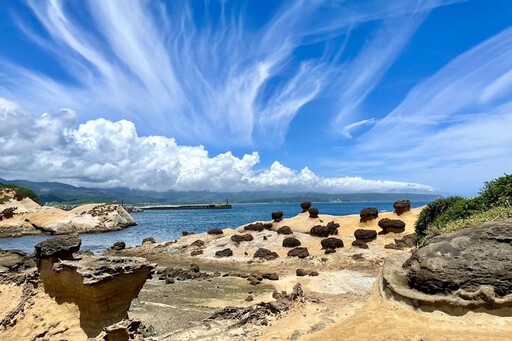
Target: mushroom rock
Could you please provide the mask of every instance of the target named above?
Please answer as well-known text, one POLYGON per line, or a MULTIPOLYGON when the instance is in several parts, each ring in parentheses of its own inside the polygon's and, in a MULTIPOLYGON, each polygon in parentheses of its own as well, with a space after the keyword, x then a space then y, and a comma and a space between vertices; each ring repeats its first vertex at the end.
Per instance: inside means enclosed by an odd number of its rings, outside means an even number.
POLYGON ((338 238, 331 237, 329 238, 324 239, 321 241, 322 249, 331 249, 342 248, 344 245, 342 240, 338 238))
POLYGON ((284 247, 295 247, 301 245, 301 243, 297 238, 293 237, 288 237, 283 240, 282 245, 284 247))
POLYGON ((150 273, 156 267, 144 259, 135 257, 89 256, 82 256, 77 259, 73 259, 73 253, 78 251, 81 243, 77 235, 58 237, 44 241, 36 245, 36 258, 38 262, 39 275, 45 291, 60 304, 65 302, 76 304, 80 311, 80 326, 89 337, 94 337, 100 333, 103 328, 128 318, 127 312, 133 299, 138 295, 150 273))
POLYGON ((398 219, 394 219, 384 218, 385 219, 381 219, 378 223, 378 226, 382 229, 381 234, 394 233, 401 233, 405 231, 406 224, 402 221, 398 219))
POLYGON ((357 239, 353 241, 351 245, 352 245, 352 247, 360 248, 364 249, 368 249, 369 247, 365 241, 361 239, 357 239))
POLYGON ((411 203, 410 200, 398 200, 394 202, 393 206, 397 215, 400 215, 405 212, 410 211, 411 207, 411 203))
POLYGON ((302 209, 302 213, 309 212, 307 211, 311 208, 312 204, 311 201, 305 201, 300 204, 300 205, 302 209))
POLYGON ((377 233, 375 230, 365 229, 357 229, 354 233, 355 238, 358 240, 360 240, 366 243, 374 240, 377 238, 377 233))
POLYGON ((286 254, 290 257, 292 257, 305 258, 309 256, 309 254, 308 249, 305 247, 297 247, 292 249, 286 254))
POLYGON ((360 222, 363 223, 377 218, 378 216, 378 211, 376 208, 370 207, 365 208, 361 209, 360 214, 360 222))
POLYGON ((272 227, 272 223, 266 223, 256 222, 258 223, 253 223, 245 226, 244 229, 246 231, 255 231, 260 232, 264 230, 265 229, 270 230, 272 227))
POLYGON ((286 235, 293 234, 293 233, 290 227, 288 226, 284 226, 280 227, 277 231, 278 234, 282 234, 286 235))
POLYGON ((219 258, 224 257, 229 257, 233 256, 233 251, 231 249, 227 248, 216 252, 215 255, 215 256, 219 258))
POLYGON ((246 241, 251 241, 255 238, 250 234, 235 234, 237 235, 232 235, 230 239, 235 243, 238 244, 241 242, 246 241))
POLYGON ((308 213, 309 211, 309 218, 318 218, 319 210, 316 208, 311 207, 313 208, 309 208, 308 213))
POLYGON ((284 214, 282 211, 276 211, 271 213, 271 216, 274 222, 278 222, 282 221, 284 214))
POLYGON ((261 248, 257 250, 254 255, 254 258, 259 258, 267 260, 271 260, 275 259, 279 257, 277 253, 270 250, 263 248, 261 248))
POLYGON ((127 247, 126 246, 125 242, 121 241, 117 242, 115 242, 111 247, 112 250, 119 251, 123 250, 127 247))
POLYGON ((212 235, 220 235, 224 233, 222 229, 218 228, 214 228, 210 230, 207 233, 207 234, 212 235))

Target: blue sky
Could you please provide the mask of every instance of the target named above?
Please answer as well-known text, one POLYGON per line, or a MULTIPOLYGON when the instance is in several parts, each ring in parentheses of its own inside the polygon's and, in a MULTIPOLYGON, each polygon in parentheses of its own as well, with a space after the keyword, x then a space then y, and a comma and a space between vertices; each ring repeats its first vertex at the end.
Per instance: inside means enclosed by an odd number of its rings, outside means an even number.
POLYGON ((386 0, 366 1, 94 1, 0 1, 0 177, 60 181, 78 185, 106 187, 119 186, 163 190, 270 190, 340 192, 397 191, 474 195, 484 182, 512 170, 512 2, 503 0, 443 1, 386 0))

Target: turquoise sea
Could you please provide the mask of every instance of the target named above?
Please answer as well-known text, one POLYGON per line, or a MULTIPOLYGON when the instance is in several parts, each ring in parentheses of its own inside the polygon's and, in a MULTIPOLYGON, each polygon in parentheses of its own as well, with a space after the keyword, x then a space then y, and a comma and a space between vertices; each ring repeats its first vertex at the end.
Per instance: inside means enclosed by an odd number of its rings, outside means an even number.
MULTIPOLYGON (((216 210, 211 209, 193 210, 162 210, 148 211, 132 214, 138 225, 114 232, 87 234, 81 234, 82 250, 91 250, 96 253, 100 253, 117 241, 124 241, 127 246, 140 245, 144 238, 153 237, 159 242, 173 240, 181 236, 182 231, 190 231, 196 233, 206 232, 210 229, 218 227, 220 228, 235 227, 258 220, 271 220, 271 212, 280 210, 284 212, 285 217, 292 217, 301 212, 299 202, 289 203, 233 204, 233 208, 216 210)), ((358 214, 363 207, 375 207, 380 211, 393 211, 393 202, 344 202, 340 203, 314 203, 313 206, 319 209, 320 214, 341 215, 358 214)), ((34 245, 52 236, 44 236, 29 236, 14 238, 0 238, 0 249, 18 249, 30 253, 34 251, 34 245)), ((413 202, 412 207, 418 207, 426 204, 429 202, 413 202)))

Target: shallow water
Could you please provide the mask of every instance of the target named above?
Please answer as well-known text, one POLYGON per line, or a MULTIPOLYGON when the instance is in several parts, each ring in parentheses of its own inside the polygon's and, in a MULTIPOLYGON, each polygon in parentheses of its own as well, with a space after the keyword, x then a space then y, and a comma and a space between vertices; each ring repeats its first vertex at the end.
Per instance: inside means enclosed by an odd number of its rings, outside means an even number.
MULTIPOLYGON (((170 210, 155 210, 132 214, 138 225, 118 231, 105 233, 81 234, 82 244, 81 250, 90 250, 96 253, 100 253, 117 241, 124 241, 127 246, 140 245, 144 238, 153 237, 158 241, 169 241, 180 237, 182 231, 190 231, 196 233, 201 233, 217 227, 222 228, 230 227, 234 228, 247 223, 260 220, 270 220, 271 212, 279 210, 283 211, 285 217, 291 217, 301 212, 299 203, 264 203, 260 204, 233 204, 233 209, 170 210)), ((375 207, 380 211, 393 211, 393 202, 345 202, 343 203, 317 203, 313 205, 319 209, 320 214, 339 215, 358 214, 363 207, 375 207)), ((52 236, 43 235, 12 238, 0 238, 0 249, 18 249, 27 252, 33 252, 35 244, 52 236)), ((427 204, 427 202, 413 202, 412 207, 418 207, 427 204)))

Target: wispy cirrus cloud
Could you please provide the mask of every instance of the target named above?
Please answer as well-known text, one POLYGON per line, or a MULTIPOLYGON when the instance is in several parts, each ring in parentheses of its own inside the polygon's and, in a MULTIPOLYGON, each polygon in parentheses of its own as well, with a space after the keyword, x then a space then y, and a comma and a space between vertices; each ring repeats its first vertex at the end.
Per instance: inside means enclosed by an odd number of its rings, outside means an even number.
POLYGON ((454 1, 363 1, 352 3, 324 1, 295 1, 284 4, 263 22, 257 24, 239 3, 202 4, 182 2, 104 1, 86 1, 76 4, 52 0, 44 2, 28 0, 28 5, 44 32, 38 32, 32 23, 19 19, 18 24, 32 41, 45 49, 60 62, 66 77, 57 78, 47 72, 35 70, 8 60, 0 60, 0 74, 4 81, 0 87, 0 95, 19 101, 33 112, 61 107, 71 107, 85 119, 107 116, 115 119, 128 118, 147 131, 176 137, 180 141, 221 145, 251 145, 255 137, 280 144, 291 122, 304 105, 320 97, 335 93, 341 94, 341 110, 333 114, 336 121, 354 120, 353 112, 375 86, 431 9, 454 1), (344 58, 344 48, 351 31, 362 24, 378 23, 355 59, 344 58), (312 44, 321 44, 320 52, 314 55, 301 55, 300 48, 312 44), (83 17, 90 18, 91 22, 86 27, 83 17))

